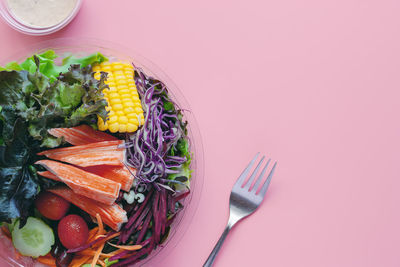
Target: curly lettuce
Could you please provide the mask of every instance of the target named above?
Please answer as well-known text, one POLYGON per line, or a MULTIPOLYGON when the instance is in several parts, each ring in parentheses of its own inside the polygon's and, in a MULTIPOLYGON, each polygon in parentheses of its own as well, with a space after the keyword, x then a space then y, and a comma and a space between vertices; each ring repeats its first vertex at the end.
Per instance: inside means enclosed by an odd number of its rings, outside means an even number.
POLYGON ((72 127, 83 123, 91 125, 95 123, 98 115, 105 119, 107 115, 105 108, 107 103, 103 96, 102 91, 107 87, 104 82, 107 74, 103 74, 99 80, 95 79, 90 65, 83 68, 77 64, 69 66, 68 70, 60 74, 53 83, 50 78, 43 74, 40 70, 41 62, 39 57, 34 56, 34 60, 37 67, 34 73, 25 70, 15 71, 0 71, 0 106, 2 110, 0 114, 0 121, 2 114, 7 115, 7 120, 3 119, 0 128, 2 131, 2 142, 8 143, 11 137, 13 124, 18 117, 28 122, 28 132, 34 139, 41 142, 41 146, 52 148, 60 145, 62 141, 48 134, 47 130, 51 128, 62 127, 72 127))
POLYGON ((40 63, 39 68, 40 73, 50 79, 50 82, 55 82, 60 73, 64 73, 68 71, 71 65, 79 64, 83 68, 94 64, 98 64, 108 60, 105 56, 100 53, 95 53, 85 57, 76 57, 72 55, 64 58, 61 65, 57 65, 55 61, 58 57, 53 50, 48 50, 44 52, 30 57, 20 64, 16 62, 12 62, 8 63, 5 67, 0 67, 0 71, 19 71, 24 70, 29 72, 33 75, 37 70, 37 65, 35 61, 35 57, 39 59, 40 63))

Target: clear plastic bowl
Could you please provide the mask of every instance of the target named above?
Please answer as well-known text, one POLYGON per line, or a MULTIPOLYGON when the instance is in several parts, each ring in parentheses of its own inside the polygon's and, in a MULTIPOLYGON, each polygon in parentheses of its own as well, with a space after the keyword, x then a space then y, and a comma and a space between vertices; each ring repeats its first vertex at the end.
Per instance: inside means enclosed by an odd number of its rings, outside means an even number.
POLYGON ((36 27, 29 25, 18 19, 14 16, 8 7, 7 0, 0 0, 0 14, 4 21, 10 26, 16 30, 22 33, 30 35, 37 35, 35 36, 43 35, 47 35, 53 33, 62 29, 72 21, 79 11, 83 0, 78 0, 73 10, 64 20, 57 24, 53 25, 49 27, 36 27))
MULTIPOLYGON (((201 135, 195 118, 188 104, 183 95, 177 87, 165 73, 153 63, 132 50, 111 42, 94 39, 59 38, 39 43, 8 57, 4 59, 0 59, 0 66, 4 66, 7 62, 16 61, 20 62, 35 53, 39 53, 52 48, 60 57, 60 59, 71 54, 83 56, 96 52, 100 52, 112 59, 125 60, 133 63, 138 67, 142 68, 145 73, 158 79, 164 82, 169 89, 169 93, 177 105, 184 110, 184 117, 188 122, 188 133, 190 144, 190 148, 193 155, 191 166, 193 170, 190 187, 192 192, 183 201, 184 207, 172 225, 170 234, 166 242, 152 253, 144 260, 138 263, 141 266, 151 266, 155 265, 162 266, 162 262, 169 252, 173 250, 188 229, 199 203, 203 184, 204 174, 204 156, 201 135)), ((6 263, 12 266, 44 266, 27 257, 20 258, 16 257, 15 250, 10 241, 2 235, 0 230, 0 267, 6 263)))

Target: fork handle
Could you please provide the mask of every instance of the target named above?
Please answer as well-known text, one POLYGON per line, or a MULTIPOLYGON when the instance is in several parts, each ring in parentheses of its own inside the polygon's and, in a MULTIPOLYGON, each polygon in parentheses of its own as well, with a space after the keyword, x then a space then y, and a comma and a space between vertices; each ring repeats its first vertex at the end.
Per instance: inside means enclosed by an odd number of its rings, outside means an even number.
POLYGON ((210 254, 208 258, 204 264, 203 267, 210 267, 212 266, 215 259, 225 239, 232 227, 230 224, 228 224, 225 229, 218 241, 214 248, 210 254))

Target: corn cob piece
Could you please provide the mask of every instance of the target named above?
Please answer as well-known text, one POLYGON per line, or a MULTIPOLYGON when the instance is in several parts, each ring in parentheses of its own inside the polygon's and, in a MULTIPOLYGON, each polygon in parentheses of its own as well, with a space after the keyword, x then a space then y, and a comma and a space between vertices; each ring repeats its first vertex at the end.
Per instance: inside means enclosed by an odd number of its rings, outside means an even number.
POLYGON ((96 79, 100 79, 101 72, 105 72, 108 74, 106 82, 109 88, 103 90, 104 96, 107 101, 108 105, 106 109, 109 111, 108 117, 105 122, 98 116, 98 129, 102 131, 108 130, 113 133, 120 132, 120 133, 129 132, 127 133, 135 132, 139 126, 144 124, 144 118, 143 111, 134 79, 134 70, 132 64, 121 62, 104 62, 94 66, 93 69, 96 79))

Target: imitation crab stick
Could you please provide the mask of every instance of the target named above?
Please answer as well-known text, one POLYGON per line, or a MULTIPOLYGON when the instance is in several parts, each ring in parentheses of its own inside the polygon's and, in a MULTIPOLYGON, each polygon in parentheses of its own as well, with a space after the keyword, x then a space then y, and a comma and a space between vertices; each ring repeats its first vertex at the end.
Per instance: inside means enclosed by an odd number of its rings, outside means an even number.
POLYGON ((97 166, 87 167, 83 168, 84 170, 95 174, 110 180, 117 182, 121 184, 121 189, 125 191, 129 192, 132 186, 134 179, 134 175, 136 174, 136 170, 133 168, 129 168, 125 166, 118 166, 100 165, 102 166, 97 166))
POLYGON ((112 165, 121 166, 123 165, 125 148, 119 148, 119 146, 125 142, 122 140, 116 140, 114 141, 107 141, 99 142, 83 145, 61 148, 59 148, 43 151, 37 154, 40 155, 44 155, 49 158, 73 164, 82 167, 102 165, 112 165))
POLYGON ((73 145, 83 145, 97 142, 106 141, 110 141, 117 140, 117 138, 113 136, 100 131, 96 131, 91 127, 87 125, 80 125, 80 126, 68 128, 57 128, 49 129, 48 132, 52 135, 56 137, 63 137, 65 141, 73 145))
POLYGON ((113 204, 117 198, 120 190, 121 184, 104 178, 100 176, 85 171, 79 168, 66 164, 50 160, 40 160, 35 163, 41 165, 49 171, 56 176, 76 193, 106 204, 113 204))
POLYGON ((103 222, 114 230, 118 231, 123 223, 127 222, 127 215, 125 210, 121 208, 118 204, 107 205, 81 195, 76 194, 70 189, 64 186, 63 187, 59 187, 47 190, 63 198, 93 216, 97 214, 101 216, 103 222))
POLYGON ((46 178, 51 179, 53 180, 62 182, 63 181, 54 174, 49 171, 38 171, 37 173, 42 176, 46 178))
MULTIPOLYGON (((134 179, 134 175, 136 171, 133 167, 129 170, 124 166, 117 166, 101 165, 99 166, 86 167, 82 170, 92 173, 121 184, 121 189, 127 192, 129 192, 132 186, 134 179)), ((52 173, 48 171, 39 171, 38 174, 49 179, 57 181, 61 181, 57 176, 52 173)))

